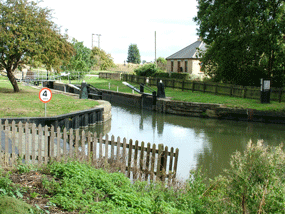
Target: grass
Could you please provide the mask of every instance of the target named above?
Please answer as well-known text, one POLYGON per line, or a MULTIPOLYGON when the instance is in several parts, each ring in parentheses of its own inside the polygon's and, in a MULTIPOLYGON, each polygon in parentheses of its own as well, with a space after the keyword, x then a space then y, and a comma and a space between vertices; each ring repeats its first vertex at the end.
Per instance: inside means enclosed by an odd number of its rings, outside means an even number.
MULTIPOLYGON (((213 94, 194 91, 195 92, 189 91, 182 91, 178 89, 168 88, 165 89, 166 97, 170 97, 172 100, 188 102, 195 102, 206 103, 221 104, 226 107, 233 108, 250 109, 254 109, 262 111, 268 111, 285 112, 285 107, 284 102, 270 101, 270 104, 260 104, 260 100, 239 98, 237 97, 232 97, 220 95, 215 95, 213 94)), ((109 82, 110 84, 110 90, 117 91, 117 86, 119 91, 119 92, 132 93, 132 89, 122 84, 123 81, 120 81, 108 79, 100 79, 96 77, 86 77, 85 81, 90 84, 99 89, 104 89, 109 90, 109 82)), ((133 83, 129 83, 134 86, 139 89, 139 84, 133 83)), ((151 88, 157 92, 157 88, 152 86, 151 88)))
MULTIPOLYGON (((39 99, 39 89, 34 88, 20 84, 19 85, 20 89, 20 93, 13 93, 13 89, 11 83, 6 80, 0 80, 0 98, 1 102, 0 109, 0 118, 13 117, 44 117, 44 104, 39 99)), ((55 94, 54 92, 51 101, 47 105, 47 116, 54 116, 73 112, 92 108, 99 104, 97 101, 91 100, 84 100, 78 99, 61 94, 55 94)))

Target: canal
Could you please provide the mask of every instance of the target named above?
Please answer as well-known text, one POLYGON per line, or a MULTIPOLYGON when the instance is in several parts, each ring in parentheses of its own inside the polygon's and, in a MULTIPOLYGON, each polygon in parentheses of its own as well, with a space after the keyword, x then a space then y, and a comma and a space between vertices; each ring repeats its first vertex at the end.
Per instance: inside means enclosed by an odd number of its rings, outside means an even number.
POLYGON ((134 108, 126 106, 119 106, 112 103, 112 120, 102 125, 98 125, 91 130, 100 133, 112 135, 123 138, 130 139, 158 144, 162 143, 166 146, 170 147, 179 148, 179 153, 177 177, 186 180, 189 176, 189 171, 193 169, 201 168, 209 178, 213 178, 218 175, 223 173, 223 169, 229 168, 230 157, 237 151, 244 151, 248 142, 251 140, 255 143, 260 139, 264 140, 264 145, 272 145, 276 146, 285 141, 284 125, 271 124, 209 119, 202 118, 188 117, 166 114, 134 108))

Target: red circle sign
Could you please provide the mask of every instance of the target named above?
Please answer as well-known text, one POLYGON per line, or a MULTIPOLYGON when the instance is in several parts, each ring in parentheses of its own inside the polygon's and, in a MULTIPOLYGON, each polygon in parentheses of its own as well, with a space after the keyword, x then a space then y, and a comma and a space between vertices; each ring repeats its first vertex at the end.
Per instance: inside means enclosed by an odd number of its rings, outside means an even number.
POLYGON ((50 89, 48 88, 42 88, 39 93, 39 99, 44 103, 46 103, 50 101, 52 97, 52 93, 50 89))

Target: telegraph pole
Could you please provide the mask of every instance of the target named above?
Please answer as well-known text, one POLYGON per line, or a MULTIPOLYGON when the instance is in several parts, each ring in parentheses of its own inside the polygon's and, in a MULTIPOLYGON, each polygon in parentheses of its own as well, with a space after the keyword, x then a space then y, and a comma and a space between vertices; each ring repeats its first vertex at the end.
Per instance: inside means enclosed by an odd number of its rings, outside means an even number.
POLYGON ((156 53, 156 30, 155 32, 155 64, 157 68, 157 66, 156 53))
POLYGON ((100 38, 101 34, 96 34, 98 37, 98 47, 100 50, 100 38))
POLYGON ((96 34, 92 34, 92 42, 91 47, 93 50, 93 35, 94 35, 96 34))

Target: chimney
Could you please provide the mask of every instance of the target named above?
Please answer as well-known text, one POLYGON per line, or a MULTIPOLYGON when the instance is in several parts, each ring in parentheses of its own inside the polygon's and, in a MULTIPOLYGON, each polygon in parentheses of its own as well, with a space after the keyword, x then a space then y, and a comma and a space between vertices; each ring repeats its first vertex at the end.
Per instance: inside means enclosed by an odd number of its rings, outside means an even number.
POLYGON ((196 40, 198 41, 202 41, 202 37, 200 37, 196 40))

